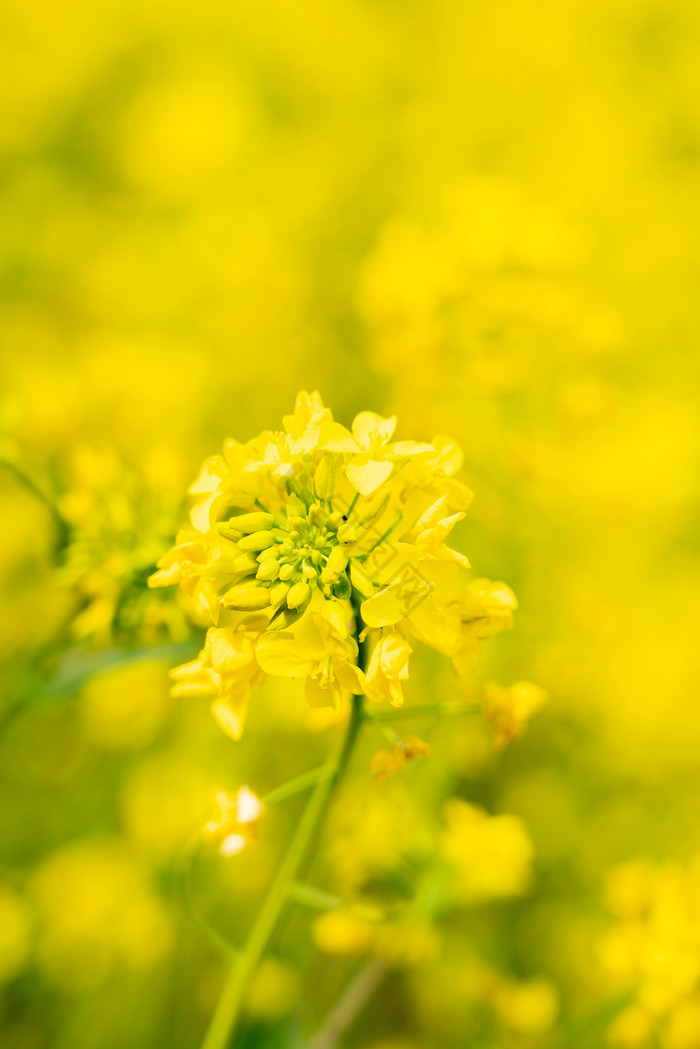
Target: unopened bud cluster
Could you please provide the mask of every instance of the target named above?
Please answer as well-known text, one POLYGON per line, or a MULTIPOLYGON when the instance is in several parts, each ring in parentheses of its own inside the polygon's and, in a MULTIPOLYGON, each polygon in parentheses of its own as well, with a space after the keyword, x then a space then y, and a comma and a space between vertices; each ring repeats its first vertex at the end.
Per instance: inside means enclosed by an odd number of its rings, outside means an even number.
POLYGON ((344 601, 351 596, 351 583, 348 573, 349 549, 369 533, 388 505, 389 492, 361 499, 344 514, 333 506, 333 459, 326 453, 317 466, 309 487, 296 480, 287 481, 288 501, 277 513, 258 511, 237 514, 217 525, 220 534, 232 544, 236 552, 230 562, 233 584, 220 598, 221 608, 244 612, 274 609, 271 625, 288 626, 309 608, 314 591, 318 589, 324 598, 344 601))

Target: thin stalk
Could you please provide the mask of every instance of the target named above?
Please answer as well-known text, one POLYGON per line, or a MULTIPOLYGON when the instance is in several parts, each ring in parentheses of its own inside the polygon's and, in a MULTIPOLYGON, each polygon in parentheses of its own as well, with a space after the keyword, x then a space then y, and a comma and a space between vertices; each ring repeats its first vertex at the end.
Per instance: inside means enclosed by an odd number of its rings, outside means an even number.
POLYGON ((321 780, 332 776, 332 770, 329 765, 325 764, 300 775, 268 793, 261 799, 265 805, 269 807, 285 800, 315 785, 321 780))
POLYGON ((307 1045, 306 1049, 334 1049, 373 995, 386 975, 388 965, 381 959, 373 959, 361 970, 333 1009, 322 1027, 307 1045))
POLYGON ((360 559, 364 562, 374 551, 376 548, 388 538, 402 520, 402 514, 398 513, 393 522, 383 534, 376 541, 371 548, 362 555, 360 559))
POLYGON ((295 882, 289 887, 289 899, 315 909, 327 911, 339 908, 343 903, 338 897, 303 883, 295 882))
POLYGON ((69 526, 53 501, 22 469, 10 460, 0 459, 0 467, 9 470, 21 484, 38 500, 43 504, 51 516, 56 532, 57 545, 59 550, 66 545, 69 533, 69 526))
POLYGON ((361 696, 354 696, 351 714, 338 754, 329 764, 329 774, 317 782, 304 811, 242 952, 234 961, 202 1045, 202 1049, 227 1049, 240 1017, 248 984, 264 953, 289 895, 289 890, 297 875, 317 834, 333 790, 345 772, 363 721, 363 700, 361 696))

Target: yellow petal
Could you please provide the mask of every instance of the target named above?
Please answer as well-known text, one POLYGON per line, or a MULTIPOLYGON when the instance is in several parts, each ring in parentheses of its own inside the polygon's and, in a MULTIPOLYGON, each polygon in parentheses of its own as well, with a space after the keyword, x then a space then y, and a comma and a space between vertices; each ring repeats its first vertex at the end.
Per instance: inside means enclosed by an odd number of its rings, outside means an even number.
POLYGON ((216 455, 205 461, 197 478, 194 483, 190 486, 189 491, 192 494, 198 494, 211 493, 217 490, 222 481, 227 475, 228 471, 226 463, 222 456, 216 455))
POLYGON ((309 675, 316 667, 318 660, 311 658, 291 632, 282 632, 278 633, 266 633, 261 637, 256 649, 256 658, 261 668, 265 673, 278 676, 301 677, 309 675))
POLYGON ((437 453, 434 464, 438 468, 447 476, 451 476, 456 473, 461 469, 464 457, 463 452, 459 444, 449 437, 438 435, 433 438, 432 443, 437 453))
POLYGON ((346 469, 347 477, 355 489, 363 495, 369 495, 377 489, 390 475, 393 469, 393 464, 387 461, 383 462, 372 460, 362 463, 350 463, 346 469))
POLYGON ((390 440, 397 423, 396 417, 385 418, 372 411, 363 411, 358 414, 353 421, 352 428, 353 435, 358 443, 363 448, 368 448, 373 438, 379 436, 384 444, 390 440))
POLYGON ((337 709, 339 708, 341 696, 340 688, 336 685, 332 685, 322 688, 316 679, 310 677, 306 679, 305 688, 305 697, 308 704, 315 708, 321 708, 331 706, 337 709))
POLYGON ((358 666, 345 660, 337 660, 335 664, 335 671, 336 677, 345 691, 357 695, 363 695, 366 690, 366 678, 364 673, 358 666))
POLYGON ((238 741, 242 735, 247 707, 247 692, 237 701, 235 709, 226 701, 222 699, 214 701, 211 705, 212 714, 219 725, 233 740, 238 741))
POLYGON ((393 456, 405 456, 407 457, 427 454, 435 452, 435 448, 430 443, 411 441, 401 441, 393 444, 390 449, 393 456))
POLYGON ((324 427, 323 434, 324 438, 323 445, 324 450, 340 452, 358 452, 360 449, 356 440, 347 428, 336 422, 333 422, 324 427))
POLYGON ((364 602, 361 607, 361 614, 364 621, 369 627, 381 627, 393 625, 405 616, 403 603, 400 597, 400 589, 397 585, 386 588, 364 602))

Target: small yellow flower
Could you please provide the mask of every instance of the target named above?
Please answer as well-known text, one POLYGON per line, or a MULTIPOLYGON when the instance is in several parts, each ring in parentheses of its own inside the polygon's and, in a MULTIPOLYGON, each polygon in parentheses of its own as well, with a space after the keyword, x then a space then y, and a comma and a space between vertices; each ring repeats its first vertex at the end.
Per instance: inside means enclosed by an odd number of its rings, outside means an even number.
POLYGON ((458 902, 469 904, 521 895, 529 884, 533 849, 522 821, 513 815, 492 816, 482 809, 457 798, 452 798, 445 804, 444 811, 446 826, 442 839, 442 851, 454 869, 454 893, 458 902))
POLYGON ((396 417, 384 418, 371 411, 363 411, 356 416, 352 425, 352 435, 338 426, 338 432, 326 446, 330 450, 353 453, 347 467, 347 476, 356 491, 364 495, 370 495, 391 476, 396 460, 434 453, 435 449, 430 444, 412 441, 389 443, 397 424, 396 417))
POLYGON ((60 582, 72 590, 80 604, 71 624, 71 633, 79 640, 137 640, 149 643, 165 639, 181 640, 188 636, 189 629, 182 609, 159 594, 148 593, 143 584, 165 542, 175 531, 180 501, 179 493, 164 483, 158 470, 148 470, 148 462, 140 472, 127 467, 111 449, 77 448, 70 465, 69 488, 59 501, 61 513, 68 525, 68 536, 59 573, 60 582))
POLYGON ((362 694, 366 688, 364 675, 354 662, 357 657, 357 644, 347 631, 342 608, 338 602, 322 602, 318 614, 306 617, 299 622, 293 630, 281 632, 267 632, 259 641, 256 654, 260 667, 268 674, 306 678, 305 690, 307 701, 313 706, 332 706, 339 710, 344 696, 350 693, 362 694))
POLYGON ((22 899, 5 886, 0 885, 0 984, 13 978, 22 971, 28 961, 30 950, 30 924, 28 911, 22 899))
POLYGON ((257 841, 257 827, 260 819, 264 817, 266 811, 265 807, 256 794, 248 786, 241 786, 234 798, 223 790, 216 791, 215 800, 217 811, 216 817, 205 825, 203 832, 206 841, 219 845, 220 854, 228 857, 239 853, 249 844, 257 841))
POLYGON ((205 697, 211 699, 212 712, 218 723, 233 739, 238 740, 242 734, 250 691, 264 676, 255 658, 255 645, 267 622, 255 616, 240 616, 237 626, 208 629, 204 648, 197 659, 170 672, 174 682, 172 694, 181 697, 205 697))
POLYGON ((535 713, 546 703, 548 696, 545 690, 528 682, 520 682, 509 687, 505 687, 490 683, 486 685, 482 701, 485 718, 494 726, 496 737, 496 745, 501 747, 522 735, 531 716, 535 713))
POLYGON ((381 634, 372 652, 367 669, 365 693, 368 699, 378 703, 388 700, 391 704, 398 707, 403 705, 402 682, 408 678, 409 670, 409 657, 412 652, 412 648, 398 630, 394 630, 381 634))
POLYGON ((333 910, 322 915, 314 923, 312 933, 315 944, 322 952, 335 956, 353 956, 366 954, 373 948, 377 927, 369 921, 357 915, 340 910, 333 910))
POLYGON ((634 999, 628 1008, 616 1018, 608 1033, 609 1044, 623 1048, 658 1044, 665 1049, 692 1049, 700 1036, 700 886, 697 859, 688 867, 673 863, 658 865, 646 860, 631 861, 613 870, 608 877, 608 903, 618 918, 598 944, 600 962, 616 990, 624 989, 634 994, 634 999))
POLYGON ((494 1006, 501 1022, 509 1029, 524 1035, 537 1035, 551 1029, 556 1019, 558 1010, 558 1000, 556 989, 547 979, 536 978, 531 980, 519 982, 508 980, 499 981, 494 990, 494 1006))
POLYGON ((430 753, 430 748, 425 742, 414 736, 407 736, 395 744, 391 751, 383 750, 376 752, 370 762, 370 771, 377 781, 381 782, 402 770, 408 760, 418 757, 427 757, 430 753))

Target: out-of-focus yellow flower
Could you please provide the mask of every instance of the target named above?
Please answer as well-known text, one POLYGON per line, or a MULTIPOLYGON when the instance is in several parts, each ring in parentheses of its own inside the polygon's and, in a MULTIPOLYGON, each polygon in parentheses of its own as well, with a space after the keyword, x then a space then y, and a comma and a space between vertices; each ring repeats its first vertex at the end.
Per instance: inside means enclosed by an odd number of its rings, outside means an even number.
POLYGON ((674 1009, 663 1031, 660 1042, 662 1049, 695 1049, 700 1043, 700 996, 695 996, 680 1003, 678 1007, 674 1009))
POLYGON ((180 501, 177 492, 158 483, 160 478, 151 476, 145 468, 141 474, 128 470, 113 451, 81 448, 74 455, 69 489, 59 502, 61 512, 69 526, 69 537, 59 574, 61 582, 72 589, 83 606, 73 619, 72 630, 77 639, 154 641, 166 639, 182 640, 190 634, 187 620, 180 606, 147 591, 144 584, 166 540, 174 533, 180 501))
POLYGON ((266 813, 265 807, 255 793, 245 785, 240 787, 234 798, 223 790, 217 791, 214 800, 218 811, 216 817, 204 826, 204 840, 218 844, 221 854, 228 857, 238 854, 248 845, 257 840, 257 829, 259 821, 266 813))
POLYGON ((526 891, 530 881, 533 849, 522 821, 515 816, 507 815, 492 816, 483 810, 460 799, 452 798, 445 804, 444 811, 446 826, 442 839, 442 851, 454 870, 453 890, 456 901, 467 905, 489 900, 517 896, 526 891))
POLYGON ((20 897, 5 886, 0 886, 0 983, 12 979, 23 970, 29 958, 30 946, 30 922, 26 906, 20 897))
POLYGON ((293 966, 277 957, 266 957, 258 967, 249 985, 246 997, 246 1008, 250 1015, 263 1020, 272 1021, 290 1014, 298 1003, 300 995, 300 982, 299 975, 293 966))
POLYGON ((165 723, 169 707, 167 669, 164 664, 148 660, 105 671, 93 676, 84 687, 80 699, 80 707, 85 735, 94 743, 107 747, 137 747, 146 745, 155 739, 165 723))
POLYGON ((439 437, 435 445, 411 441, 390 443, 396 421, 363 411, 354 420, 352 433, 336 422, 317 393, 301 392, 282 432, 265 431, 245 444, 228 439, 222 454, 207 459, 189 492, 194 498, 189 523, 148 581, 152 588, 178 583, 199 613, 207 614, 214 625, 200 659, 176 671, 176 693, 215 696, 214 714, 234 738, 240 737, 248 694, 260 670, 268 674, 306 678, 306 695, 311 705, 340 705, 345 695, 367 691, 371 698, 400 704, 411 648, 405 636, 415 636, 453 657, 460 670, 475 655, 478 641, 510 625, 516 598, 505 584, 468 579, 468 559, 445 544, 471 495, 451 476, 461 465, 461 454, 455 443, 439 437), (374 646, 368 680, 357 665, 357 607, 374 646), (245 617, 255 613, 255 630, 245 617))
POLYGON ((493 998, 495 1010, 500 1020, 506 1028, 524 1035, 537 1035, 551 1029, 556 1019, 558 1010, 558 998, 556 990, 550 981, 543 978, 536 978, 528 981, 518 982, 507 980, 499 981, 496 985, 493 998))
POLYGON ((376 925, 361 917, 342 910, 333 910, 322 915, 314 922, 312 932, 315 945, 325 953, 338 956, 350 956, 366 954, 371 950, 375 941, 376 925))
POLYGON ((607 1033, 607 1040, 614 1049, 644 1049, 652 1044, 654 1029, 654 1019, 647 1011, 637 1005, 632 1005, 622 1010, 612 1023, 607 1033))
POLYGON ((396 742, 391 751, 383 750, 376 752, 370 762, 370 771, 376 780, 380 782, 401 771, 405 765, 407 761, 419 756, 426 757, 430 754, 430 747, 416 736, 407 736, 396 742))
POLYGON ((30 887, 39 915, 38 963, 51 981, 67 991, 81 991, 101 984, 120 962, 136 970, 149 969, 164 956, 172 942, 170 921, 162 905, 149 886, 145 871, 120 841, 85 840, 64 846, 41 863, 34 874, 30 887))
POLYGON ((509 687, 505 687, 490 683, 485 686, 482 702, 485 717, 494 727, 497 746, 501 747, 522 735, 531 716, 535 713, 546 703, 548 696, 545 690, 528 682, 520 682, 509 687))
POLYGON ((647 1045, 657 1036, 664 1049, 690 1049, 700 1036, 700 861, 685 867, 674 864, 656 865, 644 860, 627 863, 611 871, 608 882, 608 900, 619 918, 599 943, 599 954, 603 968, 617 989, 624 988, 634 993, 635 1001, 613 1024, 609 1033, 611 1044, 623 1046, 647 1045))
POLYGON ((210 806, 211 786, 210 776, 183 759, 177 752, 158 752, 147 757, 136 766, 125 781, 121 793, 121 810, 127 835, 141 852, 160 860, 172 860, 182 849, 184 842, 193 837, 207 818, 210 806))
POLYGON ((620 918, 631 919, 641 919, 653 902, 656 879, 656 870, 650 860, 640 859, 620 865, 609 872, 606 885, 606 901, 610 910, 620 918))
POLYGON ((391 965, 400 968, 416 968, 423 969, 435 963, 440 954, 443 943, 443 932, 430 920, 409 914, 396 920, 384 922, 377 927, 375 938, 375 952, 391 965))

